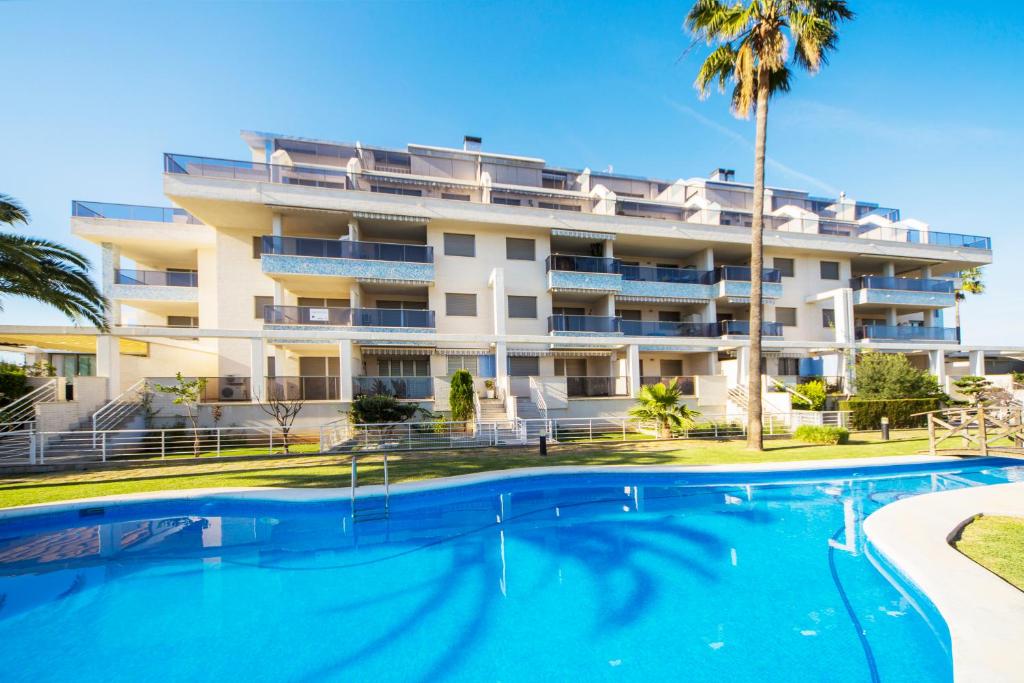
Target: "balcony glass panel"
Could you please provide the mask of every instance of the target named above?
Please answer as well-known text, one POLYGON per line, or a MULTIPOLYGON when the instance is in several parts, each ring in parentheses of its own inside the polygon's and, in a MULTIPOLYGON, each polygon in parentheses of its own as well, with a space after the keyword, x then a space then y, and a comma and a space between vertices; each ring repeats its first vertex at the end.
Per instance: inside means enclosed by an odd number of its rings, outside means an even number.
POLYGON ((577 315, 555 315, 549 317, 549 332, 585 332, 613 334, 620 332, 620 325, 621 319, 617 317, 577 315))
POLYGON ((879 276, 862 276, 851 279, 850 283, 853 290, 868 289, 878 289, 908 291, 915 291, 952 294, 954 290, 954 282, 947 280, 902 278, 879 276))
POLYGON ((334 307, 282 306, 265 306, 264 311, 264 322, 268 324, 389 327, 433 328, 435 324, 435 315, 433 310, 358 308, 334 307))
POLYGON ((618 271, 618 264, 615 258, 611 258, 555 254, 548 257, 546 261, 546 267, 548 271, 561 271, 616 274, 618 271))
POLYGON ((855 331, 856 339, 867 339, 905 341, 924 341, 957 342, 957 328, 928 327, 905 325, 891 326, 887 325, 865 325, 857 327, 855 331))
POLYGON ((317 377, 288 376, 284 377, 272 377, 266 379, 268 397, 283 400, 339 400, 339 377, 317 377))
POLYGON ((433 250, 432 246, 392 243, 386 243, 273 236, 263 236, 262 241, 262 253, 280 255, 390 261, 418 263, 433 263, 433 250))
POLYGON ((72 216, 80 217, 155 222, 201 224, 201 222, 184 210, 179 208, 123 204, 74 200, 72 204, 72 216))
POLYGON ((232 160, 176 154, 164 154, 164 169, 166 173, 239 180, 282 183, 338 189, 350 189, 350 182, 348 172, 341 170, 271 164, 249 161, 232 160))
POLYGON ((251 386, 249 377, 235 376, 227 377, 205 377, 206 382, 201 397, 201 402, 230 402, 243 401, 247 402, 251 400, 251 386))
POLYGON ((622 320, 620 324, 621 332, 628 336, 696 337, 715 337, 720 336, 719 325, 715 323, 687 322, 646 321, 622 320))
POLYGON ((625 265, 619 262, 618 267, 623 279, 633 281, 663 282, 693 284, 703 284, 708 285, 713 284, 714 271, 706 271, 684 268, 673 268, 625 265))
POLYGON ((643 376, 641 379, 641 385, 646 386, 662 383, 667 386, 672 380, 676 380, 676 385, 683 396, 696 396, 696 378, 691 376, 643 376))
MULTIPOLYGON (((748 320, 730 320, 728 321, 720 321, 719 326, 721 335, 750 335, 750 324, 748 320)), ((762 336, 783 336, 783 327, 780 323, 774 322, 762 322, 762 336)))
POLYGON ((355 396, 366 395, 389 395, 399 399, 428 399, 433 397, 433 378, 428 376, 362 376, 353 378, 353 391, 355 396))
POLYGON ((628 378, 621 377, 581 376, 573 377, 566 377, 567 395, 571 397, 601 397, 628 396, 628 378))
MULTIPOLYGON (((743 281, 750 282, 752 273, 751 268, 743 266, 721 266, 715 269, 713 277, 713 282, 717 282, 722 280, 733 281, 743 281)), ((774 283, 781 283, 781 272, 775 269, 765 268, 762 277, 763 282, 774 283)))
POLYGON ((115 284, 128 285, 167 286, 184 287, 198 287, 198 276, 196 271, 154 271, 117 269, 115 273, 115 284))

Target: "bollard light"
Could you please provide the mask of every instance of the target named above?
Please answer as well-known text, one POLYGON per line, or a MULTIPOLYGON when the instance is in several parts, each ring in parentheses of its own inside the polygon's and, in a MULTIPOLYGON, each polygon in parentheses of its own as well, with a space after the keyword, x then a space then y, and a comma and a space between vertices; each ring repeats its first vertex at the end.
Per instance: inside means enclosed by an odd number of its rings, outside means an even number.
POLYGON ((539 437, 539 453, 542 457, 547 455, 547 438, 546 434, 541 434, 539 437))
POLYGON ((881 436, 882 440, 889 440, 889 418, 883 416, 881 419, 881 436))

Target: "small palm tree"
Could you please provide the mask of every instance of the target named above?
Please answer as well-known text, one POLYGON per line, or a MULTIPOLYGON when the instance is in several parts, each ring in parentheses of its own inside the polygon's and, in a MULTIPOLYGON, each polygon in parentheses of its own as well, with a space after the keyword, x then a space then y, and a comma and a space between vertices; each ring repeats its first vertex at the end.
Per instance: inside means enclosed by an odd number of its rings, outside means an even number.
MULTIPOLYGON (((0 296, 20 296, 30 298, 55 308, 72 319, 84 318, 105 331, 108 327, 106 317, 106 301, 97 286, 89 277, 90 263, 83 255, 58 243, 39 238, 0 232, 0 296)), ((30 217, 29 212, 10 196, 0 193, 0 225, 28 224, 30 217)))
POLYGON ((680 402, 681 392, 676 379, 672 379, 667 386, 663 381, 652 385, 643 385, 640 390, 637 405, 629 409, 629 414, 641 420, 652 421, 657 423, 659 438, 669 438, 673 430, 693 428, 695 418, 700 416, 699 412, 692 409, 680 402))
POLYGON ((715 46, 699 69, 695 85, 704 97, 715 83, 723 93, 728 82, 733 81, 732 110, 737 117, 748 118, 752 110, 756 111, 755 153, 751 256, 750 351, 748 379, 748 449, 763 450, 761 389, 762 281, 763 256, 762 247, 767 119, 769 102, 773 95, 789 91, 791 72, 787 65, 791 45, 794 62, 814 74, 827 61, 828 53, 835 48, 838 37, 838 22, 852 18, 853 14, 844 0, 741 0, 728 4, 722 0, 697 0, 686 17, 686 25, 697 38, 715 46))
POLYGON ((985 290, 982 271, 980 267, 973 267, 959 273, 960 285, 955 292, 955 325, 958 342, 961 340, 960 302, 966 300, 967 294, 978 295, 983 294, 985 290))

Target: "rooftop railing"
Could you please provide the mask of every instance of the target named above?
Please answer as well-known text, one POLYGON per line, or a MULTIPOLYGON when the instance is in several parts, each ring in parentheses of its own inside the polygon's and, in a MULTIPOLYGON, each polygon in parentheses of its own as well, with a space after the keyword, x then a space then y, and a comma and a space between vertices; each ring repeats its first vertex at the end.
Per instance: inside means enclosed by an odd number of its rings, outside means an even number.
POLYGON ((196 271, 158 271, 140 270, 118 269, 115 273, 115 283, 122 285, 139 285, 185 287, 198 287, 198 275, 196 271))
POLYGON ((425 245, 352 241, 276 236, 263 236, 261 249, 264 254, 389 261, 416 263, 433 263, 433 247, 425 245))
POLYGON ((952 294, 954 290, 954 284, 951 280, 902 278, 870 275, 855 277, 850 280, 850 285, 853 290, 868 289, 877 289, 907 291, 914 291, 952 294))
POLYGON ((619 333, 621 318, 613 316, 562 315, 554 315, 549 317, 548 332, 583 332, 613 334, 619 333))
POLYGON ((316 325, 339 326, 383 327, 435 328, 435 312, 430 310, 332 307, 319 307, 272 305, 264 307, 264 322, 269 324, 290 325, 316 325))
POLYGON ((855 327, 855 337, 859 340, 864 339, 894 341, 921 341, 954 342, 958 341, 956 328, 932 327, 905 325, 881 325, 874 324, 855 327))
POLYGON ((164 158, 164 169, 166 173, 241 180, 268 182, 340 189, 350 189, 348 171, 291 165, 282 165, 248 161, 232 160, 165 153, 164 158))
POLYGON ((199 220, 184 210, 179 208, 88 201, 74 200, 72 204, 72 216, 76 217, 172 223, 203 224, 199 220))

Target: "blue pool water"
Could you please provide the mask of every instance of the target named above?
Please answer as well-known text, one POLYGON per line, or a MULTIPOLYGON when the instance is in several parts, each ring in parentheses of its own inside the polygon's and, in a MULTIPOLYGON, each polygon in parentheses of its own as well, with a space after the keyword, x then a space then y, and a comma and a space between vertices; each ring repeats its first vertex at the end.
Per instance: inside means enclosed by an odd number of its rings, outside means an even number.
POLYGON ((962 463, 767 474, 628 474, 542 475, 390 497, 361 499, 354 514, 349 499, 308 504, 218 499, 134 503, 0 521, 0 679, 34 681, 185 680, 378 681, 704 680, 939 681, 951 679, 948 637, 944 624, 921 594, 888 581, 866 547, 860 521, 880 506, 907 495, 1024 478, 1024 470, 1003 459, 962 463))

